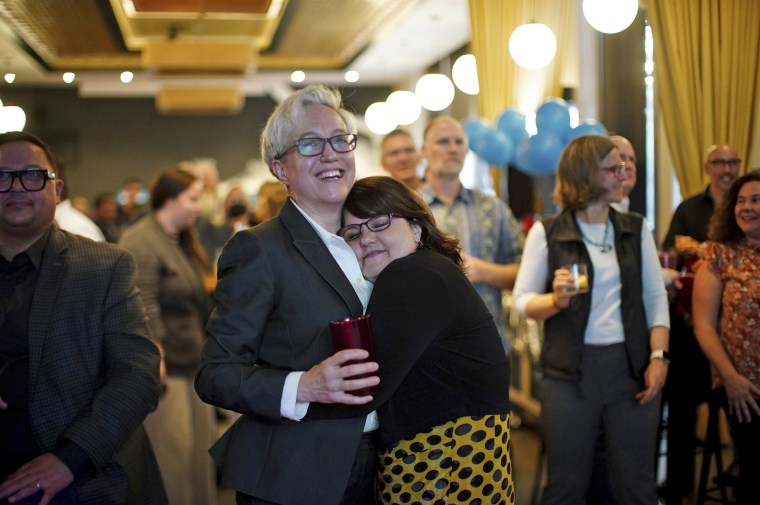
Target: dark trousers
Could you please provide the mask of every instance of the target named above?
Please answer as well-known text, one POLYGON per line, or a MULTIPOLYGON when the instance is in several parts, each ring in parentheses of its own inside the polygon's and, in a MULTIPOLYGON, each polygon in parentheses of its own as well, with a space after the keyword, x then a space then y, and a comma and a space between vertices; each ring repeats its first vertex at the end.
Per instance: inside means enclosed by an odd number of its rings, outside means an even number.
POLYGON ((671 322, 670 341, 671 361, 664 391, 664 401, 668 407, 667 430, 667 480, 665 486, 665 500, 667 505, 681 505, 683 497, 692 493, 695 481, 695 461, 697 408, 699 404, 705 402, 710 388, 710 370, 709 363, 698 344, 689 320, 675 310, 671 303, 670 318, 671 322))
POLYGON ((591 478, 596 444, 602 429, 609 463, 609 473, 616 502, 622 505, 640 504, 651 505, 657 502, 654 473, 654 454, 660 407, 659 396, 645 405, 638 405, 634 395, 642 389, 640 383, 630 375, 624 344, 606 346, 584 346, 580 384, 543 377, 542 419, 548 467, 548 482, 543 495, 543 505, 572 504, 585 503, 591 478))
POLYGON ((735 415, 729 414, 727 396, 723 387, 715 392, 721 396, 721 402, 727 417, 734 443, 735 456, 739 471, 736 493, 738 505, 760 504, 760 485, 757 480, 760 476, 760 417, 750 409, 751 422, 739 422, 735 415))
MULTIPOLYGON (((377 432, 364 433, 361 438, 344 496, 339 505, 376 505, 376 496, 377 452, 377 432)), ((236 496, 236 505, 280 505, 280 504, 251 496, 237 491, 236 496)))

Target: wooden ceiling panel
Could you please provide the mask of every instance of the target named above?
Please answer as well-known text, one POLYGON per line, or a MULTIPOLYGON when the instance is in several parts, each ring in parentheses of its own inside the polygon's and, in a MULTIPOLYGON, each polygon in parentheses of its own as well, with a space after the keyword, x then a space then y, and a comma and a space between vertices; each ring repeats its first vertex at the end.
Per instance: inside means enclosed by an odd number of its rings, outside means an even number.
POLYGON ((33 51, 52 69, 87 70, 140 69, 140 51, 150 42, 172 39, 191 41, 195 43, 247 43, 262 53, 258 63, 258 69, 322 69, 331 70, 343 68, 367 46, 383 26, 414 0, 130 0, 0 0, 0 14, 33 51))
POLYGON ((261 15, 266 14, 271 4, 271 0, 132 0, 135 11, 139 13, 220 13, 253 14, 261 15))
POLYGON ((45 1, 35 0, 3 0, 0 4, 0 13, 17 31, 28 45, 52 68, 56 68, 58 60, 90 58, 100 59, 112 57, 117 58, 127 56, 119 34, 113 32, 113 25, 103 16, 109 14, 96 1, 66 0, 45 1))

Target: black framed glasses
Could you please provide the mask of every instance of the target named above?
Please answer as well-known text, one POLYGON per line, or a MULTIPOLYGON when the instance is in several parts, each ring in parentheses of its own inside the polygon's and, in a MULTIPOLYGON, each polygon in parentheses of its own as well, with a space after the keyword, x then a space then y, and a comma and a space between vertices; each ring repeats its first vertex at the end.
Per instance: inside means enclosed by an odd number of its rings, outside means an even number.
POLYGON ((708 161, 713 165, 717 167, 722 168, 728 165, 732 167, 739 167, 741 164, 741 159, 736 158, 728 159, 718 158, 708 161))
POLYGON ((354 134, 341 134, 328 138, 308 137, 295 140, 293 145, 275 157, 274 160, 281 160, 291 149, 296 148, 301 155, 308 157, 321 155, 324 152, 326 144, 329 142, 333 150, 338 153, 345 153, 355 150, 357 143, 358 135, 354 134))
POLYGON ((622 175, 626 173, 626 166, 625 162, 622 162, 610 167, 601 167, 601 170, 609 174, 614 176, 618 176, 622 175))
POLYGON ((0 170, 0 193, 5 193, 11 191, 15 179, 18 178, 22 186, 26 191, 31 192, 41 191, 45 186, 48 179, 54 180, 56 174, 41 168, 28 168, 28 169, 16 171, 8 170, 0 170))
POLYGON ((387 229, 390 225, 393 218, 404 218, 404 216, 392 213, 376 215, 361 223, 347 225, 338 230, 337 235, 344 239, 347 242, 354 240, 360 237, 362 233, 362 227, 366 227, 373 232, 378 232, 387 229))

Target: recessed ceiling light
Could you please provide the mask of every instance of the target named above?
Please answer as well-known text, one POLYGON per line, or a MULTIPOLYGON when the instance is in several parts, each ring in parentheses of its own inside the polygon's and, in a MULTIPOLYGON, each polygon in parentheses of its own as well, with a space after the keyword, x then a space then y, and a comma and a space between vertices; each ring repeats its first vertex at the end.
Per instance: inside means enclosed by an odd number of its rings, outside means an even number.
POLYGON ((76 77, 74 72, 65 72, 62 76, 63 81, 68 84, 72 83, 76 77))
POLYGON ((353 83, 358 81, 360 76, 358 72, 353 70, 350 70, 345 73, 344 77, 347 82, 353 83))
POLYGON ((290 77, 292 82, 296 83, 300 83, 304 81, 306 77, 306 74, 302 71, 298 70, 293 72, 290 77))
POLYGON ((120 81, 125 84, 129 83, 133 80, 134 76, 134 74, 130 71, 125 71, 120 74, 120 81))

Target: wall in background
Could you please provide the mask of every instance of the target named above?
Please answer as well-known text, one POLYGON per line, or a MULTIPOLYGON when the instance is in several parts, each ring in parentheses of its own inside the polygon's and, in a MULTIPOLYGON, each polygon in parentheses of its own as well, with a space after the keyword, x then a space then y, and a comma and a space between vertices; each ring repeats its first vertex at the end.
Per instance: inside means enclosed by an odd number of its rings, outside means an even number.
MULTIPOLYGON (((27 112, 26 130, 46 140, 66 164, 70 195, 81 194, 91 199, 100 191, 117 191, 127 178, 139 178, 147 184, 158 170, 175 163, 195 157, 211 157, 217 159, 221 177, 225 179, 244 171, 251 161, 259 160, 259 136, 268 117, 276 104, 270 97, 247 97, 243 110, 239 114, 215 116, 164 116, 156 110, 153 98, 80 98, 75 89, 2 87, 0 97, 5 105, 19 105, 27 112)), ((348 107, 363 113, 370 101, 384 100, 389 91, 385 89, 363 88, 344 91, 348 107)), ((256 170, 268 171, 263 165, 256 170)))

